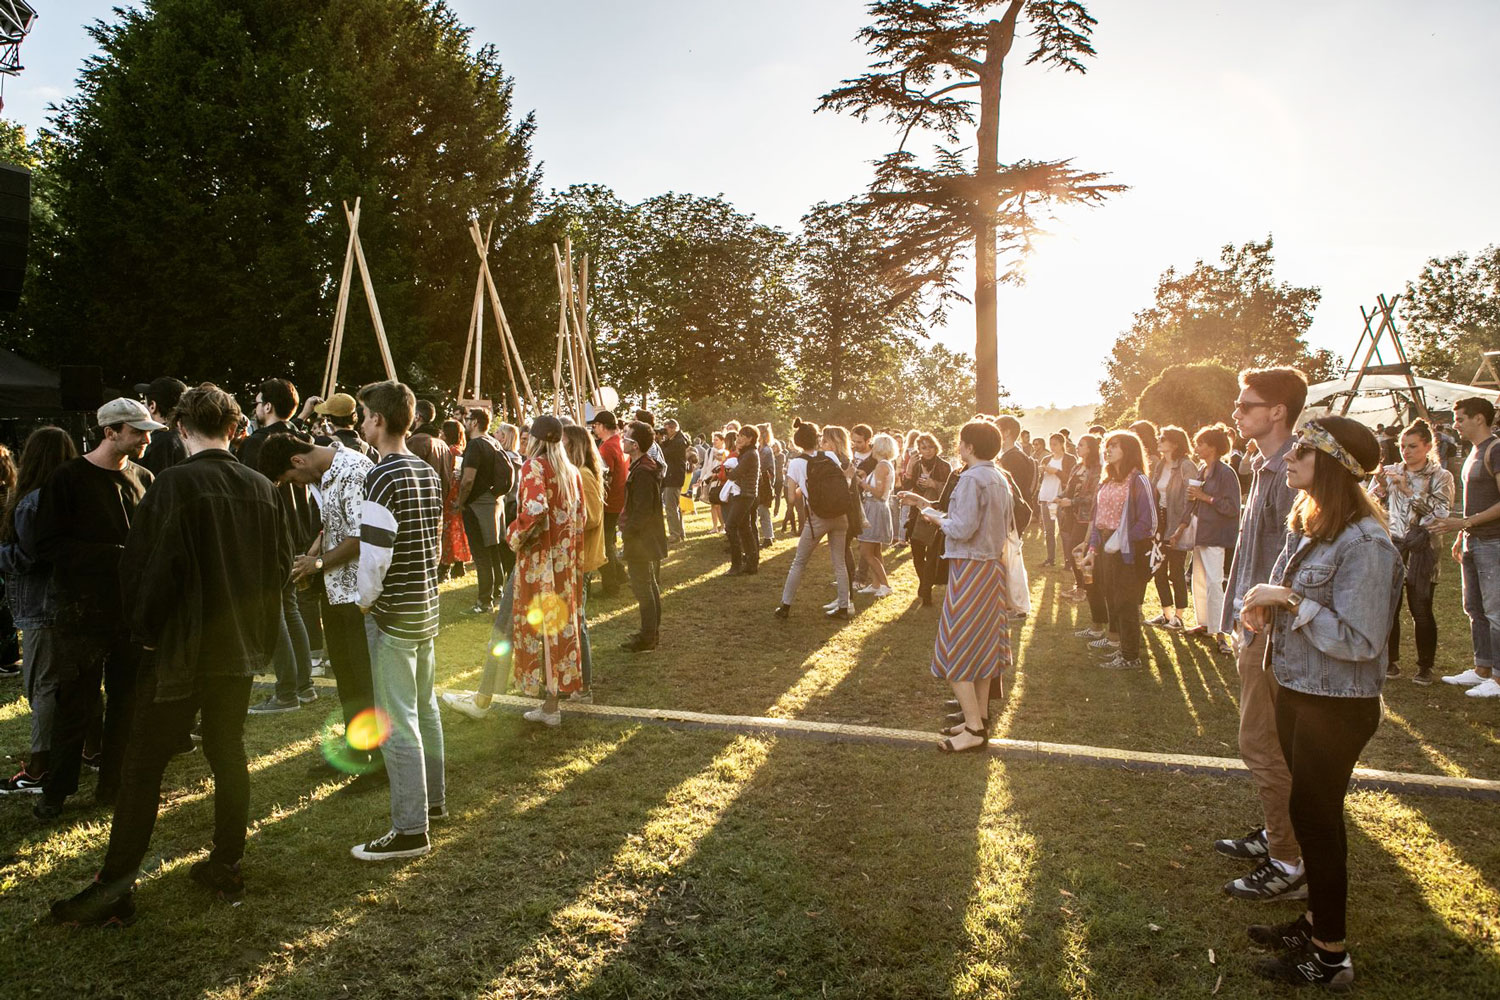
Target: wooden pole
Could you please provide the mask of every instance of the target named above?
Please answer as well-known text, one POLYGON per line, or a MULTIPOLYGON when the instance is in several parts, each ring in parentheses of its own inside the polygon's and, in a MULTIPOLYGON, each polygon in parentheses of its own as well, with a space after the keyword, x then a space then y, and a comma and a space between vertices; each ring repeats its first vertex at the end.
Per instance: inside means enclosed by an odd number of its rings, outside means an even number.
MULTIPOLYGON (((343 336, 346 320, 352 270, 354 264, 355 228, 351 227, 347 245, 329 350, 322 396, 326 399, 337 390, 337 373, 341 356, 343 336)), ((353 226, 357 227, 360 211, 360 199, 357 197, 353 215, 353 226)), ((348 207, 345 201, 344 207, 347 218, 348 207)))
POLYGON ((480 317, 480 305, 483 293, 483 276, 479 273, 476 277, 476 286, 466 342, 464 359, 460 371, 460 382, 457 394, 459 400, 464 400, 470 360, 479 328, 477 322, 480 317))
POLYGON ((537 412, 535 397, 525 370, 524 362, 515 341, 499 298, 493 276, 487 262, 487 249, 478 229, 477 220, 471 225, 471 236, 475 243, 483 265, 482 270, 492 309, 497 317, 506 349, 513 353, 521 383, 525 391, 527 405, 533 413, 537 412))
POLYGON ((352 229, 356 263, 358 265, 368 306, 370 311, 387 377, 392 381, 396 381, 396 374, 371 277, 358 235, 355 217, 349 213, 346 206, 346 216, 352 229))

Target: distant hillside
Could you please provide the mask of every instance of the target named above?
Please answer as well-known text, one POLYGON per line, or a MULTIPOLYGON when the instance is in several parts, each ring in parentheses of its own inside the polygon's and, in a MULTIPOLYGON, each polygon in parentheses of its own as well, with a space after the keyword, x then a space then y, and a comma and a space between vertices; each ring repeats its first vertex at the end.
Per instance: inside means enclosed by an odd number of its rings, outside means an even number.
POLYGON ((1091 404, 1067 408, 1045 407, 1029 407, 1019 419, 1023 429, 1030 431, 1033 436, 1040 434, 1048 435, 1063 428, 1069 428, 1074 438, 1086 432, 1093 419, 1095 407, 1091 404))

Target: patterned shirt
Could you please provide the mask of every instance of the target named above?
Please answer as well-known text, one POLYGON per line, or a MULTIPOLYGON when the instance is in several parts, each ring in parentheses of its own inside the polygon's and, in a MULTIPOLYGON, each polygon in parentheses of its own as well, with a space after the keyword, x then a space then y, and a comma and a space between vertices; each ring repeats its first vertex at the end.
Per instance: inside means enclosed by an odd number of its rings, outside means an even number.
POLYGON ((391 453, 374 465, 365 478, 360 535, 361 544, 358 571, 359 601, 363 607, 371 608, 379 629, 395 638, 416 642, 435 638, 438 631, 438 568, 443 517, 443 502, 439 477, 426 462, 409 453, 391 453))
MULTIPOLYGON (((358 451, 340 446, 336 449, 331 465, 320 481, 320 502, 323 530, 322 551, 326 554, 350 537, 359 538, 365 492, 365 480, 374 463, 358 451)), ((324 571, 324 582, 330 604, 341 605, 358 603, 358 555, 353 559, 324 571)))

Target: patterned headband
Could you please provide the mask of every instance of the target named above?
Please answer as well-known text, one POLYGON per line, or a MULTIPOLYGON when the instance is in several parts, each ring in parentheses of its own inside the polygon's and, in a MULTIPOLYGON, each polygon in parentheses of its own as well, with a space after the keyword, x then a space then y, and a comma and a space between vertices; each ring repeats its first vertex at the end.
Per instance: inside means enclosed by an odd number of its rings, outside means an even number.
POLYGON ((1358 479, 1363 479, 1369 474, 1345 449, 1329 431, 1316 421, 1310 421, 1299 431, 1299 438, 1293 443, 1298 447, 1309 447, 1322 452, 1333 458, 1358 479))

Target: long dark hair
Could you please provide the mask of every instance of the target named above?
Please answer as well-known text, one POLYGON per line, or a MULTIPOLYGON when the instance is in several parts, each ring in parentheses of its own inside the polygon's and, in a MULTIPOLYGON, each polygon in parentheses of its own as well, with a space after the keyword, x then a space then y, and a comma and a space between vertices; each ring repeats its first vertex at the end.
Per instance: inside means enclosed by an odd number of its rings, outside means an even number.
POLYGON ((55 426, 44 426, 32 432, 28 437, 23 449, 16 483, 4 500, 3 518, 0 518, 0 541, 13 541, 15 537, 14 518, 15 507, 24 496, 44 485, 58 466, 78 456, 77 449, 67 432, 55 426))
POLYGON ((1079 460, 1086 468, 1098 468, 1101 463, 1101 456, 1099 438, 1091 433, 1080 436, 1076 444, 1079 460))
POLYGON ((1113 482, 1126 481, 1132 472, 1144 472, 1146 467, 1141 439, 1132 430, 1117 430, 1109 434, 1105 440, 1103 450, 1106 454, 1111 445, 1118 445, 1123 453, 1123 461, 1118 469, 1114 463, 1106 464, 1106 481, 1113 482))
MULTIPOLYGON (((1312 485, 1300 493, 1288 517, 1289 529, 1317 541, 1332 541, 1349 524, 1367 517, 1374 517, 1384 526, 1385 514, 1363 487, 1363 482, 1336 459, 1321 451, 1314 451, 1314 473, 1312 485)), ((1379 442, 1367 427, 1348 417, 1328 416, 1308 421, 1308 426, 1317 425, 1328 431, 1350 456, 1367 472, 1372 472, 1380 464, 1381 452, 1379 442)))

